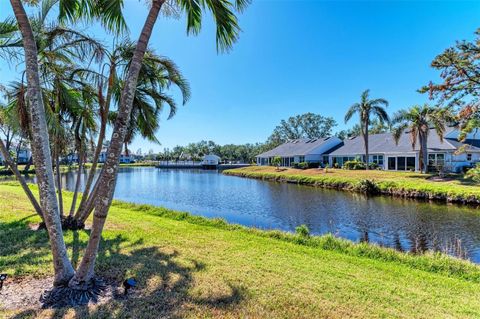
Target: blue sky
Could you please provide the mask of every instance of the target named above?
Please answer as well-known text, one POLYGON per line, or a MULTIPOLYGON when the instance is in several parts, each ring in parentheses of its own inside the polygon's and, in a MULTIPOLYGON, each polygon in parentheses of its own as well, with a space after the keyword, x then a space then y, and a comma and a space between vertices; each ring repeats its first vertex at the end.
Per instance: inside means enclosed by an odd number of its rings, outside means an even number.
MULTIPOLYGON (((201 34, 196 37, 186 37, 184 18, 178 20, 162 17, 157 23, 151 43, 156 52, 174 59, 189 81, 192 89, 192 98, 186 106, 182 107, 172 120, 166 121, 166 113, 162 118, 162 126, 158 134, 161 146, 138 140, 130 147, 134 151, 141 147, 144 152, 203 140, 213 140, 219 144, 261 142, 265 140, 280 120, 299 113, 312 112, 334 117, 339 124, 338 130, 351 126, 356 123, 343 124, 343 117, 347 108, 358 99, 364 89, 369 88, 373 97, 383 97, 390 101, 390 112, 415 104, 427 102, 427 97, 416 93, 417 89, 431 80, 438 80, 438 73, 429 66, 432 59, 457 40, 473 39, 473 33, 480 25, 480 1, 427 1, 423 2, 407 1, 398 2, 392 1, 331 1, 257 0, 239 17, 242 33, 239 41, 229 54, 216 54, 214 26, 210 18, 206 18, 201 34)), ((145 1, 126 0, 125 12, 132 38, 137 37, 146 15, 145 1)), ((16 79, 15 71, 2 61, 0 65, 0 84, 16 79)), ((99 27, 91 27, 85 30, 109 43, 109 38, 99 27)), ((0 1, 0 19, 12 14, 7 1, 0 1)))

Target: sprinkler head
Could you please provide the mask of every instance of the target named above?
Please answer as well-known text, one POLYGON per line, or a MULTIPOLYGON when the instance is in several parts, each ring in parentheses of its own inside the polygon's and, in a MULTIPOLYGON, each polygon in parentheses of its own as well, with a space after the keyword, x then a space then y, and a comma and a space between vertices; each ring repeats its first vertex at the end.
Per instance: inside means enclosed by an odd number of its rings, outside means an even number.
POLYGON ((4 282, 7 278, 7 274, 0 274, 0 291, 3 287, 3 284, 4 282))
POLYGON ((124 295, 127 295, 130 288, 135 288, 137 284, 137 282, 134 277, 126 279, 123 283, 124 289, 124 295))

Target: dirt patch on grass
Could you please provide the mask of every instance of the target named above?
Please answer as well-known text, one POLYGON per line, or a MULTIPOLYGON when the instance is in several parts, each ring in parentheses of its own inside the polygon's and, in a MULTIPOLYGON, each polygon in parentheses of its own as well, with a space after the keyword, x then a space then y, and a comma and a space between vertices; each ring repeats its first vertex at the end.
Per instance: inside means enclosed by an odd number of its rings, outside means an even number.
MULTIPOLYGON (((3 289, 0 292, 0 311, 20 311, 28 309, 31 310, 38 310, 42 309, 40 298, 44 292, 52 287, 53 277, 39 278, 27 277, 29 278, 13 279, 7 279, 4 283, 3 289)), ((115 299, 124 299, 123 288, 118 283, 108 282, 107 287, 97 304, 103 304, 115 299)), ((137 294, 134 291, 129 292, 129 296, 137 294)))

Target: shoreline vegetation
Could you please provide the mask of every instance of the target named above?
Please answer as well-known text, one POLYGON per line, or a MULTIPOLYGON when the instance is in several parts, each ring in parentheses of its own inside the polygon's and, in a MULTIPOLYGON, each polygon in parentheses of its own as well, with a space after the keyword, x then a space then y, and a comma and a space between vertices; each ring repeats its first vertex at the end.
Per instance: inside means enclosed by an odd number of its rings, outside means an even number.
MULTIPOLYGON (((139 318, 148 318, 145 307, 159 315, 187 317, 245 317, 295 317, 301 313, 303 317, 407 317, 412 318, 446 316, 465 318, 480 316, 480 267, 470 262, 433 252, 417 255, 365 243, 356 243, 329 235, 314 236, 270 230, 262 230, 228 223, 221 219, 211 219, 165 208, 114 201, 101 245, 97 272, 110 281, 120 283, 127 277, 134 276, 139 282, 139 289, 128 299, 114 299, 102 304, 75 309, 65 310, 66 318, 78 316, 83 311, 91 317, 101 317, 118 311, 139 318), (176 307, 165 307, 172 302, 176 307)), ((0 187, 0 241, 11 243, 0 247, 0 270, 10 275, 6 286, 21 282, 36 281, 51 275, 52 262, 46 232, 32 228, 39 220, 17 182, 2 182, 0 187)), ((69 254, 72 260, 78 260, 85 248, 89 230, 64 232, 69 254)), ((15 315, 28 313, 32 316, 49 316, 53 310, 29 309, 1 309, 6 306, 0 299, 0 313, 15 315)), ((70 203, 73 193, 65 191, 64 201, 70 203)), ((37 186, 29 185, 36 192, 37 186)))
POLYGON ((234 176, 280 182, 284 182, 345 191, 365 193, 373 195, 377 194, 422 200, 430 200, 439 202, 469 204, 476 206, 480 205, 480 187, 472 182, 456 175, 450 175, 442 179, 430 174, 424 174, 409 172, 395 172, 375 170, 360 170, 328 169, 308 169, 304 170, 289 168, 278 168, 267 166, 253 166, 244 168, 232 169, 223 171, 224 174, 234 176))

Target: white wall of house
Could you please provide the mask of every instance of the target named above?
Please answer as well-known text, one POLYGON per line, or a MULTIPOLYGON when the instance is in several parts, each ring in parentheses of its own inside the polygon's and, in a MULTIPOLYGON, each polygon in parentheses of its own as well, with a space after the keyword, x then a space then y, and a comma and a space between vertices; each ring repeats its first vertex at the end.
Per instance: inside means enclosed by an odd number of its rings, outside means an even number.
POLYGON ((211 155, 206 155, 203 157, 202 164, 205 165, 218 165, 220 161, 221 160, 219 156, 210 154, 211 155))

